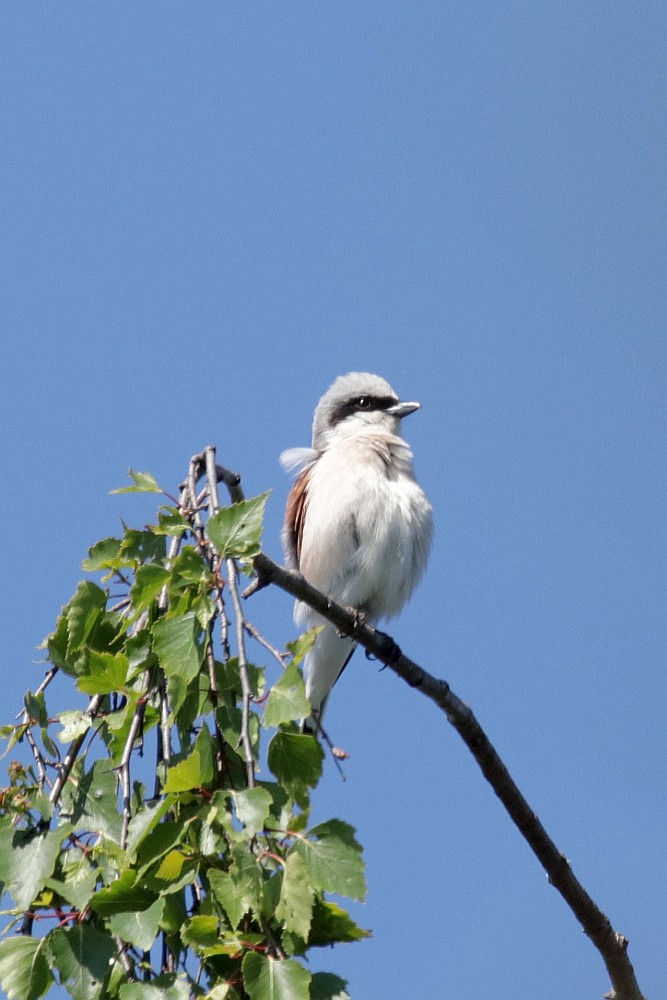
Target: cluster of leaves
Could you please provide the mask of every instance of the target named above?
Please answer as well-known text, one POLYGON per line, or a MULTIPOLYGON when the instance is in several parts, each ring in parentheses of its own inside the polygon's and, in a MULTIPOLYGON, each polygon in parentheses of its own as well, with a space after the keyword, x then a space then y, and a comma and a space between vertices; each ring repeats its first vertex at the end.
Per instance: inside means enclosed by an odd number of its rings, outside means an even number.
MULTIPOLYGON (((266 495, 219 510, 205 520, 192 497, 159 509, 157 524, 94 544, 83 569, 103 575, 100 586, 88 579, 80 584, 45 642, 53 676, 68 675, 89 704, 51 717, 46 704, 47 686, 26 695, 22 720, 2 730, 10 750, 25 758, 9 764, 9 785, 0 792, 0 880, 5 897, 5 935, 0 944, 0 981, 9 1000, 36 1000, 56 981, 76 1000, 117 997, 121 1000, 184 1000, 199 996, 214 1000, 339 1000, 347 996, 344 982, 334 974, 310 973, 302 960, 310 948, 357 940, 367 935, 327 893, 362 900, 365 890, 361 851, 351 827, 336 819, 310 827, 310 794, 322 773, 323 753, 316 739, 300 732, 295 720, 309 713, 298 664, 313 638, 305 635, 283 655, 284 672, 266 695, 264 667, 247 661, 241 639, 232 651, 230 636, 237 633, 228 595, 237 564, 248 573, 258 549, 266 495), (272 730, 263 769, 259 771, 261 730, 272 730)), ((133 473, 134 490, 158 492, 152 477, 133 473)))

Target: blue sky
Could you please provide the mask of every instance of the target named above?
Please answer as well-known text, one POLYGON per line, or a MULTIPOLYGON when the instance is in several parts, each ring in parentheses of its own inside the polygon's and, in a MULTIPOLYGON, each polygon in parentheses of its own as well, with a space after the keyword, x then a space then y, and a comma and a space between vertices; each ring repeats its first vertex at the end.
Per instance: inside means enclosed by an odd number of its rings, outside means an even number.
MULTIPOLYGON (((81 576, 79 565, 90 543, 117 530, 119 517, 141 524, 152 516, 145 499, 109 496, 131 466, 152 471, 168 489, 182 479, 190 454, 214 442, 220 460, 242 472, 247 495, 272 488, 264 544, 274 557, 288 483, 277 463, 281 449, 309 443, 312 408, 337 373, 374 370, 424 408, 403 425, 436 515, 436 539, 425 582, 391 631, 404 649, 470 703, 532 805, 588 890, 625 935, 643 991, 656 998, 665 979, 665 450, 665 25, 662 4, 384 3, 194 4, 71 3, 6 7, 0 41, 3 384, 0 405, 5 517, 2 660, 6 719, 41 677, 35 649, 81 576)), ((375 935, 370 942, 322 954, 320 965, 348 978, 352 996, 366 1000, 418 996, 520 1000, 598 997, 609 988, 602 962, 546 878, 443 716, 395 678, 357 655, 329 704, 329 730, 352 754, 344 784, 331 767, 317 795, 316 813, 353 822, 366 849, 370 899, 354 913, 375 935)), ((253 619, 278 643, 293 637, 290 600, 266 591, 252 600, 253 619)), ((60 710, 76 699, 63 683, 53 701, 60 710)))

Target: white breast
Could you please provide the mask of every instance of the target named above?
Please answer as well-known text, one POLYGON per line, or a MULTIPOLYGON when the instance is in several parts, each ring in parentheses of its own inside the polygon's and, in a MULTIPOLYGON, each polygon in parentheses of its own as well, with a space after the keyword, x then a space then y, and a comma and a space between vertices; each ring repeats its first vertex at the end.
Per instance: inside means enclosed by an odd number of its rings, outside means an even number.
MULTIPOLYGON (((424 493, 414 479, 409 448, 400 437, 369 432, 342 441, 326 451, 312 467, 308 489, 308 505, 302 541, 300 568, 306 579, 340 602, 363 610, 371 619, 398 614, 424 570, 432 535, 432 509, 424 493)), ((309 609, 298 605, 295 614, 298 624, 311 624, 316 618, 309 609)))

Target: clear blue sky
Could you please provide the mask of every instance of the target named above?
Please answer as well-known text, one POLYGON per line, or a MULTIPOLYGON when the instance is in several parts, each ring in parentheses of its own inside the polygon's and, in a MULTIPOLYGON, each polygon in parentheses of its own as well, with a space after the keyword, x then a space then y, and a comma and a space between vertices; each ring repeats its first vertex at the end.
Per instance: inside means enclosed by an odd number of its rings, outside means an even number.
MULTIPOLYGON (((174 488, 194 451, 215 442, 220 460, 242 471, 247 495, 271 488, 266 550, 275 557, 287 483, 277 463, 281 449, 309 443, 312 407, 335 375, 351 370, 375 370, 424 408, 405 423, 420 477, 436 509, 436 541, 425 582, 392 631, 403 648, 471 704, 528 798, 594 898, 628 938, 640 985, 655 1000, 665 983, 665 489, 665 12, 659 2, 495 3, 86 3, 5 5, 1 45, 2 434, 4 531, 2 671, 5 719, 42 676, 35 649, 80 577, 79 564, 93 540, 116 531, 119 517, 142 524, 152 514, 144 499, 109 497, 131 464, 174 488)), ((370 899, 354 913, 374 934, 372 941, 321 954, 321 965, 346 977, 356 1000, 414 997, 521 1000, 599 997, 609 987, 602 962, 518 835, 456 736, 429 702, 357 655, 331 701, 328 728, 352 755, 342 784, 331 766, 316 799, 318 817, 338 816, 354 824, 366 849, 370 899)), ((294 636, 289 599, 264 592, 251 605, 255 621, 278 643, 294 636)), ((53 707, 66 708, 73 696, 63 681, 53 707)))

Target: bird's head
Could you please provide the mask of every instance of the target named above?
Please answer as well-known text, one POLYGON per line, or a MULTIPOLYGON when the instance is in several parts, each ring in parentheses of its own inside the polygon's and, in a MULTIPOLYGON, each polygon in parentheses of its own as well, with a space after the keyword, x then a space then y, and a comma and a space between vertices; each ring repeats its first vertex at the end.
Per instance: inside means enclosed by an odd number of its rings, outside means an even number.
POLYGON ((354 372, 337 378, 318 403, 314 413, 313 428, 313 448, 321 452, 339 438, 353 436, 372 427, 384 433, 398 434, 400 420, 420 407, 419 403, 401 401, 392 387, 382 377, 369 373, 354 372))

